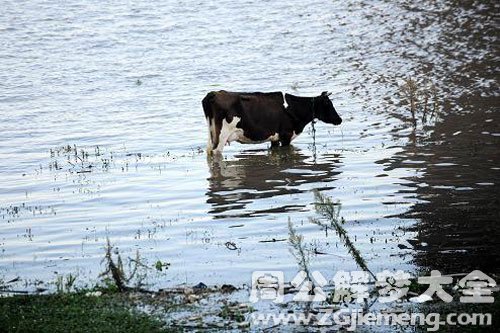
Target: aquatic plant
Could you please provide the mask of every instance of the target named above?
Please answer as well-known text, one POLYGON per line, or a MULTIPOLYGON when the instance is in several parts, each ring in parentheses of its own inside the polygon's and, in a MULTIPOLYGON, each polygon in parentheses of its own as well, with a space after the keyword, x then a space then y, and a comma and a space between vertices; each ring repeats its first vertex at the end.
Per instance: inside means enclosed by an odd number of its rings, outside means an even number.
POLYGON ((437 116, 438 104, 438 93, 437 88, 433 83, 430 87, 430 94, 432 98, 432 107, 431 118, 435 118, 437 116))
POLYGON ((426 79, 418 81, 408 77, 400 87, 400 92, 402 96, 402 101, 409 104, 412 119, 413 127, 417 128, 417 113, 420 112, 422 117, 422 124, 426 123, 428 119, 436 118, 438 106, 438 92, 437 87, 433 83, 426 79))
MULTIPOLYGON (((116 256, 117 256, 116 263, 114 259, 113 260, 112 251, 113 247, 110 243, 109 237, 107 239, 107 243, 105 249, 106 253, 104 259, 106 268, 104 272, 99 275, 99 277, 111 277, 110 282, 114 283, 114 285, 119 292, 125 291, 129 287, 126 287, 125 283, 125 274, 123 268, 123 263, 120 255, 117 251, 116 256)), ((108 285, 113 286, 109 284, 109 282, 108 285)))
POLYGON ((70 292, 74 285, 78 275, 74 275, 70 273, 66 277, 62 275, 58 275, 56 278, 55 284, 56 288, 56 292, 60 294, 61 293, 66 293, 70 292))
POLYGON ((309 266, 310 256, 306 252, 304 248, 303 239, 302 235, 298 234, 291 221, 289 217, 288 221, 289 239, 289 243, 291 246, 290 252, 295 258, 300 269, 306 273, 308 279, 312 282, 309 266))
MULTIPOLYGON (((107 238, 107 243, 105 249, 105 256, 103 260, 105 263, 105 271, 100 274, 99 277, 105 277, 104 281, 108 290, 121 292, 133 289, 140 290, 144 283, 143 283, 147 276, 147 271, 151 269, 141 258, 138 250, 137 249, 135 259, 128 258, 128 274, 126 271, 120 254, 117 248, 114 248, 111 244, 109 238, 107 238), (135 280, 135 287, 130 287, 128 284, 133 280, 135 280), (114 252, 116 259, 113 258, 113 252, 114 252)), ((168 268, 168 265, 162 263, 162 267, 168 268)), ((157 269, 157 264, 155 266, 157 269)))
POLYGON ((375 280, 375 276, 373 273, 368 267, 365 260, 350 238, 347 231, 343 226, 345 223, 345 219, 340 216, 341 205, 340 202, 333 202, 332 199, 320 193, 320 192, 316 190, 314 191, 315 201, 314 205, 317 213, 326 220, 326 221, 315 218, 310 218, 310 222, 322 227, 325 231, 327 233, 329 229, 334 230, 347 249, 349 254, 352 256, 356 263, 362 270, 368 272, 375 280))
POLYGON ((410 109, 412 117, 413 125, 415 128, 417 124, 416 119, 416 113, 418 94, 418 86, 416 81, 410 78, 407 78, 401 88, 401 90, 404 96, 410 105, 410 109))
MULTIPOLYGON (((289 239, 289 243, 291 247, 290 251, 295 258, 300 269, 300 270, 306 274, 306 280, 311 283, 312 287, 311 290, 314 290, 317 286, 315 281, 312 277, 309 266, 310 259, 310 255, 305 250, 303 241, 304 239, 302 235, 298 234, 291 221, 289 217, 288 221, 289 239)), ((310 311, 311 307, 311 302, 306 302, 306 312, 310 311)))

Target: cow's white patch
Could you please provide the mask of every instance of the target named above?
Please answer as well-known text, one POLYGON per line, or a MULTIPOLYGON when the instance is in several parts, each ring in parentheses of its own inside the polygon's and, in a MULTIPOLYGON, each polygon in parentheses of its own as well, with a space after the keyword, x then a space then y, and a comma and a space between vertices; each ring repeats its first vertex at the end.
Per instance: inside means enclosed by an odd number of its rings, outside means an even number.
POLYGON ((280 134, 276 133, 275 134, 270 136, 270 137, 266 140, 274 142, 279 141, 279 135, 280 134))
POLYGON ((214 151, 214 152, 218 152, 222 153, 224 146, 228 143, 233 141, 237 141, 240 136, 243 136, 243 130, 240 128, 236 128, 237 124, 241 121, 241 118, 235 116, 229 124, 226 119, 223 119, 222 126, 219 137, 219 141, 218 145, 214 151))
MULTIPOLYGON (((280 134, 276 133, 270 136, 266 140, 256 141, 252 140, 244 135, 243 129, 237 127, 237 125, 241 120, 241 118, 235 116, 229 124, 224 118, 222 122, 222 127, 219 136, 219 142, 217 146, 213 151, 215 152, 222 153, 225 145, 231 142, 236 141, 240 143, 246 144, 250 144, 259 143, 270 141, 279 141, 279 135, 280 134)), ((213 120, 210 125, 211 128, 210 131, 215 131, 213 120)))
POLYGON ((238 143, 246 144, 259 143, 257 142, 256 142, 247 137, 242 133, 238 138, 236 141, 240 142, 238 143))
POLYGON ((238 137, 236 141, 240 142, 238 143, 249 144, 256 144, 271 141, 279 141, 279 134, 277 133, 268 137, 267 139, 261 140, 253 140, 245 136, 244 137, 243 130, 240 135, 238 137))

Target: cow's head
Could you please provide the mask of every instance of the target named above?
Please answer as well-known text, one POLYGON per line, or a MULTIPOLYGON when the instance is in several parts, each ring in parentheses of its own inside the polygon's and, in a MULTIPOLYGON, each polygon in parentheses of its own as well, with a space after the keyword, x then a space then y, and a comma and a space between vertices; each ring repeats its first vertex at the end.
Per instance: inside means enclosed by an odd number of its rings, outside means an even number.
POLYGON ((329 97, 332 94, 325 91, 320 95, 314 99, 315 116, 320 120, 324 122, 336 125, 340 125, 343 121, 336 111, 329 97))

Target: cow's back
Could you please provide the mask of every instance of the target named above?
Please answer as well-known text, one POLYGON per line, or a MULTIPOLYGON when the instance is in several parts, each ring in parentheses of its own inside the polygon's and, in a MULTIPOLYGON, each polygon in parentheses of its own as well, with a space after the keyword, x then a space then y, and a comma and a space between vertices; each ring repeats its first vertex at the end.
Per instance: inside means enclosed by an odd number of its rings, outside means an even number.
POLYGON ((214 101, 217 106, 222 109, 229 110, 237 107, 237 105, 243 101, 263 105, 263 106, 267 105, 280 106, 284 104, 284 100, 282 92, 231 92, 222 90, 220 91, 211 93, 214 97, 214 101))

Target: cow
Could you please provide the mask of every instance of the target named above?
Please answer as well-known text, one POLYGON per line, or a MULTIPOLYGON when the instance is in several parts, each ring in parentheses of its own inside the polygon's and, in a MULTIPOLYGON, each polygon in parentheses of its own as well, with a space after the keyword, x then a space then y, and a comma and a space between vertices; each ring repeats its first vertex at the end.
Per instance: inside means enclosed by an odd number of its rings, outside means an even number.
POLYGON ((270 141, 272 146, 288 146, 303 130, 306 125, 315 119, 338 126, 343 121, 336 111, 326 91, 315 97, 302 97, 289 94, 280 92, 230 92, 222 90, 208 93, 202 101, 202 105, 208 126, 208 140, 207 151, 209 155, 215 153, 222 153, 225 145, 233 141, 244 143, 258 143, 270 141))

